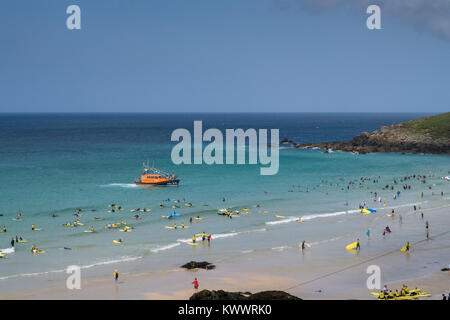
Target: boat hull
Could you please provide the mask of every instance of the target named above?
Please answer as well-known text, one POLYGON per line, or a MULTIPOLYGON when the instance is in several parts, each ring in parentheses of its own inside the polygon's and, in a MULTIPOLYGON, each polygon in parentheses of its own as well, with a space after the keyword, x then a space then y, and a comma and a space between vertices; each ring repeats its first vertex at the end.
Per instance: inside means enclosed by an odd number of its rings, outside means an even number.
POLYGON ((178 185, 180 181, 179 179, 175 179, 175 180, 166 181, 156 182, 144 182, 136 181, 135 184, 138 185, 178 185))

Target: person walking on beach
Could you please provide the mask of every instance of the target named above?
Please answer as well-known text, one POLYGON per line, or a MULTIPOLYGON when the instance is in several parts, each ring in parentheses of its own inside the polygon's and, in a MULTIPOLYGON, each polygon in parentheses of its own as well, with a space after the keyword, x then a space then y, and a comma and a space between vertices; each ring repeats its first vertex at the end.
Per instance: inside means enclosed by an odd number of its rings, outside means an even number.
POLYGON ((357 241, 357 242, 355 250, 360 250, 360 243, 358 238, 357 241))
POLYGON ((370 239, 370 229, 368 229, 366 233, 368 239, 370 239))
POLYGON ((301 245, 302 253, 304 251, 306 247, 304 239, 301 245))
POLYGON ((191 283, 194 285, 194 289, 197 290, 199 286, 199 284, 197 278, 195 278, 195 280, 191 283))
POLYGON ((116 269, 113 274, 113 276, 115 280, 116 284, 118 282, 119 274, 117 270, 118 269, 116 269))

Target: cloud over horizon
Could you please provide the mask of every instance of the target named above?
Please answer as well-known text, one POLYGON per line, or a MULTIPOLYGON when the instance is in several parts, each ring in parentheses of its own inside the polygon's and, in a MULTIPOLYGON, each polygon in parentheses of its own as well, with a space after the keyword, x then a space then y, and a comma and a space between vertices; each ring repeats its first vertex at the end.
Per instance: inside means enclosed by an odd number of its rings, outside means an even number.
MULTIPOLYGON (((367 6, 374 4, 380 6, 382 13, 382 19, 387 16, 390 19, 394 18, 407 24, 412 26, 416 29, 430 31, 450 41, 450 0, 294 0, 305 6, 318 10, 326 10, 335 8, 341 6, 347 5, 365 13, 367 6)), ((285 4, 286 6, 286 0, 277 0, 285 4)))

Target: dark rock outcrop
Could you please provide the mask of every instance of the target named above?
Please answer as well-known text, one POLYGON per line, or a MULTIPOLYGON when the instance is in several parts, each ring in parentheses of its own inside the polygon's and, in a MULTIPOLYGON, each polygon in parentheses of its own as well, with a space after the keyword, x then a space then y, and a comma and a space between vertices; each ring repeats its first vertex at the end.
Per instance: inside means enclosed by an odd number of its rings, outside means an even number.
POLYGON ((189 300, 303 300, 283 291, 264 291, 253 294, 249 292, 228 292, 221 290, 203 290, 196 293, 191 296, 189 300))
POLYGON ((215 265, 205 261, 201 262, 191 261, 181 266, 182 268, 191 269, 201 268, 206 270, 215 269, 215 265))

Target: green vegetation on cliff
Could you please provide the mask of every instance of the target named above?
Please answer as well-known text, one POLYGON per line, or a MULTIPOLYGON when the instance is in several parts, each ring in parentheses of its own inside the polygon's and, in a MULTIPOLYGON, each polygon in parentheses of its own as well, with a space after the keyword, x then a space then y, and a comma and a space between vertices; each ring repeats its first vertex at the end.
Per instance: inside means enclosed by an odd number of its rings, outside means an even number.
POLYGON ((442 139, 440 138, 450 139, 450 112, 445 113, 432 116, 426 117, 400 124, 398 125, 401 127, 410 130, 412 130, 416 133, 428 135, 435 139, 442 139))

